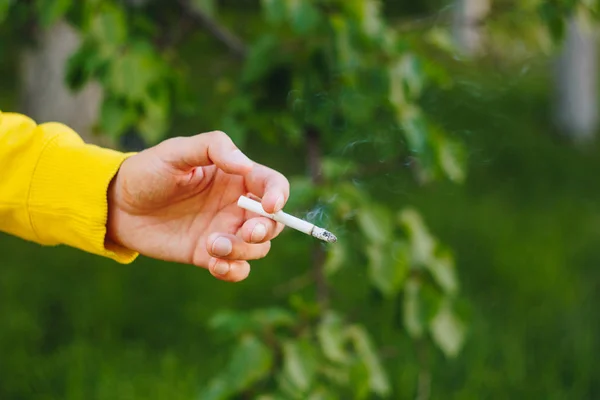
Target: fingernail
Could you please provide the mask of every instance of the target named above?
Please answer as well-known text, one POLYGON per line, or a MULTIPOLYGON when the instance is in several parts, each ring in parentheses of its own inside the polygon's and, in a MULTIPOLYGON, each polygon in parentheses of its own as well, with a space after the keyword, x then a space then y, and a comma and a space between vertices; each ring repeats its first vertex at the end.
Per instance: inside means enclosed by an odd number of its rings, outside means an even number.
POLYGON ((231 161, 239 165, 251 167, 253 164, 251 160, 243 153, 238 149, 239 150, 235 150, 231 155, 231 161))
POLYGON ((276 202, 275 204, 274 211, 276 212, 280 211, 283 207, 284 202, 284 198, 283 197, 279 197, 276 202))
POLYGON ((259 223, 254 228, 251 234, 251 241, 255 243, 262 241, 265 238, 267 231, 265 224, 259 223))
POLYGON ((215 264, 214 268, 214 272, 219 275, 226 275, 229 271, 230 268, 228 263, 223 261, 219 261, 215 264))
POLYGON ((230 254, 232 250, 232 244, 230 240, 226 238, 222 237, 219 237, 213 242, 212 251, 214 255, 221 256, 226 256, 230 254))

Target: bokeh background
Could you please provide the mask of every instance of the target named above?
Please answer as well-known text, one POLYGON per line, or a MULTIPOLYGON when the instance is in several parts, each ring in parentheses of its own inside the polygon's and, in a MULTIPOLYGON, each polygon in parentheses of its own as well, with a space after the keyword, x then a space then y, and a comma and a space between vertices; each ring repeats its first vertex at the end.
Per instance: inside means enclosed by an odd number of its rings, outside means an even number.
POLYGON ((331 229, 340 239, 336 245, 323 245, 297 232, 285 230, 266 259, 254 262, 250 279, 237 285, 219 282, 202 269, 142 258, 126 266, 67 248, 45 248, 0 234, 0 399, 24 399, 592 399, 600 396, 600 319, 596 308, 600 301, 600 154, 596 145, 598 104, 597 1, 569 0, 189 0, 0 0, 0 110, 25 112, 39 122, 60 121, 74 128, 89 142, 124 150, 141 150, 171 136, 188 135, 217 129, 226 131, 251 158, 284 172, 293 184, 288 211, 331 229))

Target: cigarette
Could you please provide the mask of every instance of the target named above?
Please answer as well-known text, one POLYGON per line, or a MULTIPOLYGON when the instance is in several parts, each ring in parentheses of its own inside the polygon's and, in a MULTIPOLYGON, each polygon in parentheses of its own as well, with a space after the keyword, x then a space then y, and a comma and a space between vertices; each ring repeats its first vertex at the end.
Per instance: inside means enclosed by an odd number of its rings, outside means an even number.
POLYGON ((288 214, 282 211, 279 211, 273 214, 267 213, 263 208, 260 202, 251 199, 245 196, 240 196, 237 203, 239 207, 281 223, 288 227, 292 228, 326 242, 331 243, 335 243, 337 240, 336 236, 330 232, 311 223, 288 214))

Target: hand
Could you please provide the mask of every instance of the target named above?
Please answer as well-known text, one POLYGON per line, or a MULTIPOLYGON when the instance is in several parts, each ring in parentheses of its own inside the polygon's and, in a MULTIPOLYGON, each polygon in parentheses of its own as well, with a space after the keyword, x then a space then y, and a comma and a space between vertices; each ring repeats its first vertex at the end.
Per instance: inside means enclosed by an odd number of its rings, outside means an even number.
POLYGON ((240 195, 252 194, 261 198, 263 208, 270 213, 281 210, 289 197, 289 184, 284 175, 249 160, 223 132, 211 132, 189 137, 172 138, 128 158, 121 166, 109 189, 109 214, 107 226, 107 238, 115 243, 150 257, 208 268, 212 275, 222 280, 236 282, 245 279, 251 270, 248 260, 255 260, 266 256, 270 249, 270 241, 284 229, 281 224, 239 208, 236 203, 240 195))

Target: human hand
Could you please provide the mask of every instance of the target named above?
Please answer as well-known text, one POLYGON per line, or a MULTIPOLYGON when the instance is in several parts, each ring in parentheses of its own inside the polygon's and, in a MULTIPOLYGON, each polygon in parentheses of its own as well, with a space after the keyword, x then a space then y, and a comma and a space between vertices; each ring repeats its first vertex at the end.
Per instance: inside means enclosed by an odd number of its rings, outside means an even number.
POLYGON ((172 138, 126 159, 110 186, 108 195, 109 213, 107 225, 107 238, 115 243, 150 257, 208 268, 211 274, 221 280, 235 282, 245 279, 251 270, 248 261, 265 257, 270 249, 270 241, 282 231, 284 225, 239 208, 236 203, 240 195, 252 194, 261 198, 262 207, 269 213, 280 211, 289 197, 289 182, 283 175, 248 159, 224 132, 209 132, 190 137, 172 138))

